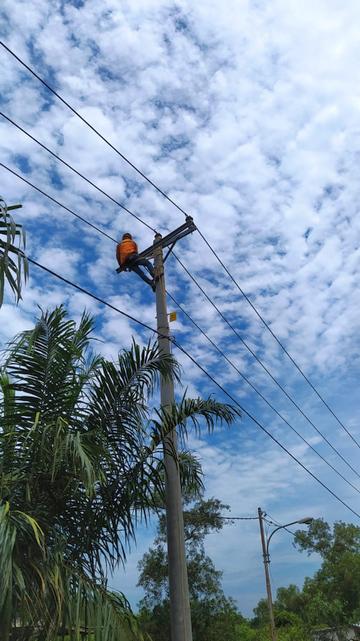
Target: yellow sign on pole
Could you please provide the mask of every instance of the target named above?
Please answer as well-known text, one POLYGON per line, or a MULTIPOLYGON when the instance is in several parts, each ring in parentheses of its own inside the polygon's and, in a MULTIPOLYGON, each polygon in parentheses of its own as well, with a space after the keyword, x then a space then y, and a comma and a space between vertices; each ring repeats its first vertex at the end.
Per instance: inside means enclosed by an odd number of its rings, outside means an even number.
POLYGON ((170 312, 169 315, 169 321, 172 322, 177 320, 177 313, 175 312, 170 312))

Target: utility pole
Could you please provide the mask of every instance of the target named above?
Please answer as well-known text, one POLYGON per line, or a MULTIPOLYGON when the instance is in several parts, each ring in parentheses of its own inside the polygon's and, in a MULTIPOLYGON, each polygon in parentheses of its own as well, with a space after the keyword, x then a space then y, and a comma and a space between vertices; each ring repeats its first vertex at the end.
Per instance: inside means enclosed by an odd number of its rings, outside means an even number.
MULTIPOLYGON (((166 513, 170 606, 171 641, 192 641, 191 618, 185 548, 183 514, 179 468, 177 458, 177 435, 175 430, 164 439, 164 462, 166 474, 166 513)), ((169 334, 169 326, 166 299, 164 264, 177 241, 196 230, 195 225, 192 218, 188 216, 185 223, 178 228, 163 237, 157 233, 152 246, 139 253, 139 257, 154 259, 154 266, 156 278, 156 303, 158 342, 160 351, 164 354, 171 354, 169 334), (165 247, 169 248, 164 258, 163 251, 165 247)), ((165 409, 174 403, 174 385, 172 379, 161 377, 160 384, 161 406, 165 409)), ((121 267, 115 271, 120 272, 121 267)))
POLYGON ((274 616, 271 586, 269 570, 270 559, 267 546, 264 529, 263 520, 263 513, 260 507, 258 509, 258 514, 261 540, 263 555, 265 574, 266 585, 268 605, 270 622, 271 632, 271 641, 276 641, 276 632, 274 616))

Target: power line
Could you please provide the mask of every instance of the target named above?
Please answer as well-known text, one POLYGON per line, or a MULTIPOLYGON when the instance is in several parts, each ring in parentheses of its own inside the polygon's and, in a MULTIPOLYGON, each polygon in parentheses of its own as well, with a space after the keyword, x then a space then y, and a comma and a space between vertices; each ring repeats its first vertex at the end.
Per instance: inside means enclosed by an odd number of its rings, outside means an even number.
POLYGON ((271 520, 269 520, 265 518, 264 519, 268 524, 280 527, 286 531, 294 537, 297 535, 289 529, 285 526, 284 526, 280 523, 274 520, 272 516, 268 514, 265 515, 268 516, 269 516, 271 520))
MULTIPOLYGON (((65 105, 104 142, 145 180, 157 191, 182 213, 186 216, 189 214, 181 207, 165 192, 159 187, 122 153, 104 136, 57 92, 13 51, 4 43, 0 41, 1 46, 6 50, 25 68, 65 105)), ((359 443, 338 417, 326 401, 282 343, 262 316, 250 299, 245 293, 205 237, 198 228, 200 234, 207 245, 246 300, 271 334, 278 344, 300 373, 308 384, 342 428, 360 449, 359 443)))
MULTIPOLYGON (((232 362, 225 354, 207 335, 174 298, 169 292, 167 292, 169 296, 174 302, 199 330, 232 366, 237 372, 248 384, 267 404, 306 444, 313 451, 341 478, 356 491, 360 492, 358 488, 354 485, 312 446, 282 415, 251 382, 232 362)), ((116 243, 117 241, 102 230, 91 223, 86 219, 76 213, 23 177, 19 174, 2 163, 0 165, 3 167, 33 188, 82 221, 95 229, 100 233, 116 243)), ((203 289, 203 294, 207 296, 203 289)), ((177 260, 181 263, 180 259, 177 260)), ((186 271, 188 270, 184 267, 186 271)))
POLYGON ((27 179, 3 163, 0 162, 0 166, 7 170, 7 171, 11 173, 31 187, 62 208, 67 211, 75 217, 94 229, 99 233, 116 243, 118 242, 117 240, 89 221, 66 206, 49 194, 38 187, 32 183, 27 179))
POLYGON ((92 181, 85 176, 44 144, 13 120, 2 112, 0 112, 0 115, 23 133, 65 166, 109 199, 134 218, 156 234, 158 232, 153 227, 129 209, 106 192, 92 181))
POLYGON ((360 478, 360 474, 337 449, 313 422, 301 408, 298 404, 275 377, 254 351, 242 337, 232 324, 225 316, 193 275, 174 252, 171 252, 177 261, 213 307, 245 347, 251 354, 271 379, 314 429, 350 469, 360 478))
POLYGON ((186 216, 186 212, 162 190, 122 153, 106 138, 67 101, 56 91, 42 78, 14 52, 7 46, 4 42, 0 41, 1 46, 6 50, 25 68, 50 91, 54 95, 97 135, 119 156, 151 185, 179 210, 186 216))
MULTIPOLYGON (((293 454, 274 436, 262 425, 260 421, 245 408, 208 372, 175 338, 171 337, 166 337, 185 355, 210 379, 232 402, 266 434, 304 470, 338 501, 360 519, 360 515, 322 481, 293 454)), ((157 330, 97 296, 84 288, 28 257, 28 261, 65 283, 84 293, 90 297, 143 327, 148 330, 162 336, 157 330)))
MULTIPOLYGON (((330 446, 355 473, 360 476, 346 460, 317 428, 309 418, 304 413, 272 375, 255 353, 242 338, 234 328, 227 320, 189 271, 176 255, 174 254, 179 263, 192 279, 223 319, 230 327, 232 330, 272 379, 295 406, 330 446)), ((16 123, 1 112, 1 115, 47 151, 57 159, 106 196, 125 209, 126 211, 149 227, 147 224, 129 210, 116 201, 109 195, 92 182, 43 144, 16 123)), ((252 384, 235 366, 236 370, 242 377, 254 390, 273 410, 311 449, 347 483, 358 492, 360 491, 335 468, 311 445, 300 434, 269 402, 252 384)), ((2 163, 0 165, 12 173, 32 187, 56 203, 103 235, 117 243, 117 241, 102 230, 61 203, 23 177, 2 163)), ((234 368, 234 366, 222 351, 221 354, 234 368)), ((201 332, 201 328, 188 316, 201 332)), ((216 345, 204 334, 211 343, 218 349, 216 345)), ((181 309, 185 315, 185 309, 181 309)), ((175 303, 180 307, 178 303, 174 300, 175 303)))
POLYGON ((165 336, 149 325, 137 319, 131 315, 116 307, 77 284, 69 280, 45 266, 31 258, 27 257, 28 262, 31 263, 40 268, 44 271, 64 282, 64 283, 73 287, 97 301, 115 311, 119 313, 130 320, 140 325, 146 329, 156 334, 161 337, 165 337, 165 336))
MULTIPOLYGON (((341 478, 359 493, 359 489, 355 486, 345 477, 312 446, 276 409, 266 398, 236 366, 232 362, 218 346, 212 340, 191 317, 169 292, 166 292, 173 301, 189 319, 227 361, 248 384, 268 405, 303 441, 310 448, 341 478)), ((42 190, 37 187, 19 174, 2 163, 0 165, 12 173, 16 176, 64 209, 90 226, 95 228, 100 233, 116 243, 117 241, 84 218, 80 216, 57 200, 42 190)), ((49 269, 49 273, 54 275, 56 274, 49 269)), ((145 327, 150 329, 148 326, 145 327)))
POLYGON ((243 521, 254 520, 258 520, 258 517, 251 517, 253 516, 245 517, 238 517, 232 516, 234 517, 226 516, 220 516, 221 519, 226 520, 239 520, 243 521))
POLYGON ((360 444, 359 443, 348 429, 342 422, 335 413, 314 385, 294 359, 263 317, 257 309, 249 297, 244 291, 216 252, 207 240, 202 232, 197 228, 200 235, 206 244, 237 288, 267 329, 290 360, 311 388, 343 429, 358 447, 360 448, 360 444))
POLYGON ((343 480, 351 487, 360 494, 360 490, 339 471, 314 447, 313 447, 273 405, 256 387, 247 377, 218 346, 190 315, 176 299, 167 291, 168 296, 181 311, 200 332, 217 351, 253 390, 276 414, 314 453, 325 463, 343 480))

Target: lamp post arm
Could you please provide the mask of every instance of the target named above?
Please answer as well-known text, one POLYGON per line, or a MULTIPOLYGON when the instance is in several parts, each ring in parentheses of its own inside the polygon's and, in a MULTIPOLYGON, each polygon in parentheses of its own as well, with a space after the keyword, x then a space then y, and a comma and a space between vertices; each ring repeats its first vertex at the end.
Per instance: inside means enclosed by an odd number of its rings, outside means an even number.
POLYGON ((298 524, 299 522, 300 521, 295 521, 284 525, 282 525, 274 529, 267 540, 266 549, 266 553, 269 558, 269 547, 270 541, 272 537, 275 533, 281 529, 283 529, 292 525, 298 524))

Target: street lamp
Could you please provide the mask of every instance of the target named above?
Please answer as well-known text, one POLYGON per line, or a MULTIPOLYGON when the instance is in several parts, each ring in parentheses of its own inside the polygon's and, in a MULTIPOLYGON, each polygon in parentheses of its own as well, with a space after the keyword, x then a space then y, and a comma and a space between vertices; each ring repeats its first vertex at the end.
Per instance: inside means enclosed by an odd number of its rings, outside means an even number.
POLYGON ((299 524, 310 525, 314 519, 311 517, 307 517, 279 526, 273 530, 268 539, 266 538, 264 530, 263 519, 265 515, 259 506, 258 513, 261 539, 263 554, 265 573, 266 584, 268 605, 271 630, 271 640, 276 641, 276 632, 273 608, 269 568, 270 560, 269 549, 269 545, 272 537, 278 530, 283 529, 295 524, 299 524))

